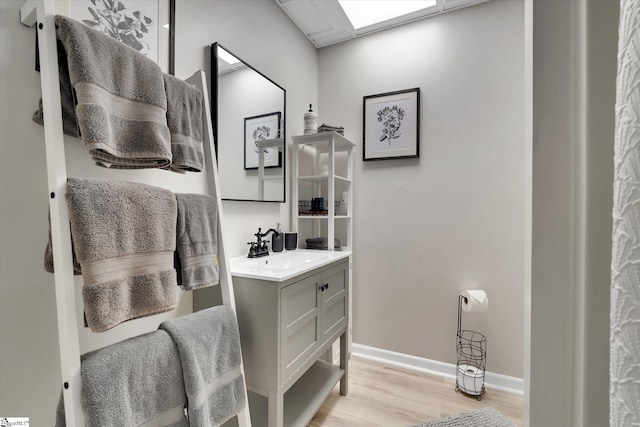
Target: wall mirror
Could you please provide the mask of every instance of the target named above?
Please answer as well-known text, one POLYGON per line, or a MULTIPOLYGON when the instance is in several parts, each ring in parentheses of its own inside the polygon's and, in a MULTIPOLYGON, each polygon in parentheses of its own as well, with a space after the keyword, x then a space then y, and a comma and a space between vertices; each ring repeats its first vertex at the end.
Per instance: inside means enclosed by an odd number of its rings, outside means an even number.
POLYGON ((214 43, 211 47, 211 65, 212 75, 211 94, 212 116, 222 200, 230 200, 277 202, 285 203, 285 143, 286 90, 218 43, 214 43))

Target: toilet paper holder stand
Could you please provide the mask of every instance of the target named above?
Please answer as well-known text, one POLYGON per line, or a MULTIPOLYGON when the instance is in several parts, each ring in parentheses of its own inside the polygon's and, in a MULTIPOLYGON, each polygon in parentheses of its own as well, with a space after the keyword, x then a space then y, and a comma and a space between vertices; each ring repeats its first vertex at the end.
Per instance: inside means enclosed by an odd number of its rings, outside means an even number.
POLYGON ((469 330, 462 330, 462 305, 468 303, 467 297, 463 295, 458 295, 458 302, 457 341, 456 344, 457 358, 456 369, 456 381, 455 392, 461 391, 467 394, 476 396, 477 400, 482 400, 482 396, 485 392, 484 384, 486 363, 486 337, 481 333, 469 330))

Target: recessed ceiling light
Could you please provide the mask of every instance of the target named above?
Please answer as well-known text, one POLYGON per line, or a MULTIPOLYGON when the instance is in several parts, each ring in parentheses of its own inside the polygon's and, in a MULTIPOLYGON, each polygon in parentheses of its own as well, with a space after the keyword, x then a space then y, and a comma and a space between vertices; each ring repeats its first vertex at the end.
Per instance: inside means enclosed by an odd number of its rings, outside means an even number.
POLYGON ((221 59, 231 65, 239 62, 241 61, 225 50, 218 46, 218 58, 221 59))
POLYGON ((338 0, 339 3, 355 29, 357 29, 405 15, 437 5, 436 0, 338 0))

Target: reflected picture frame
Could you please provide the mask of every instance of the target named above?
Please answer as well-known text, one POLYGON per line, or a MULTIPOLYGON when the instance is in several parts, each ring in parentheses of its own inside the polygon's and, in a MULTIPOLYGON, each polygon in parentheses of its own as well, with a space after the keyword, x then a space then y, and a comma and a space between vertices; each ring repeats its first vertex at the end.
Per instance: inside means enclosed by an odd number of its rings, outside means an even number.
MULTIPOLYGON (((280 137, 281 112, 273 112, 244 118, 244 170, 258 169, 259 149, 257 141, 264 140, 275 139, 280 137)), ((282 167, 282 156, 281 151, 276 148, 265 148, 264 159, 264 168, 273 168, 282 167)))
MULTIPOLYGON (((160 66, 163 72, 175 75, 175 0, 55 0, 54 4, 56 12, 86 24, 124 42, 149 57, 160 66), (118 14, 118 21, 101 19, 107 14, 118 14)), ((36 50, 36 70, 39 71, 39 57, 36 50)))
POLYGON ((363 97, 363 161, 399 159, 419 158, 419 151, 420 87, 403 90, 372 95, 363 97))

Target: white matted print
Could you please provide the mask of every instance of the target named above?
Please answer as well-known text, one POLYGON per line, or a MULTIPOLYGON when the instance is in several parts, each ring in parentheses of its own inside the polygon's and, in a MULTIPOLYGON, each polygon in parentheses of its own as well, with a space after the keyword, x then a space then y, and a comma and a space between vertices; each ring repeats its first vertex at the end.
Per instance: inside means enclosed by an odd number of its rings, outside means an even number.
MULTIPOLYGON (((281 112, 274 112, 256 116, 245 118, 244 165, 244 169, 258 169, 259 153, 260 149, 258 146, 257 141, 267 140, 279 138, 280 134, 280 124, 281 112)), ((264 152, 264 167, 281 167, 281 156, 280 151, 276 148, 263 148, 264 152)))
POLYGON ((363 97, 364 104, 363 143, 363 161, 405 158, 419 158, 419 110, 420 88, 367 96, 363 97))
POLYGON ((107 34, 113 38, 119 40, 158 63, 164 72, 173 74, 173 47, 171 31, 171 24, 175 0, 58 0, 55 8, 61 13, 107 34))

